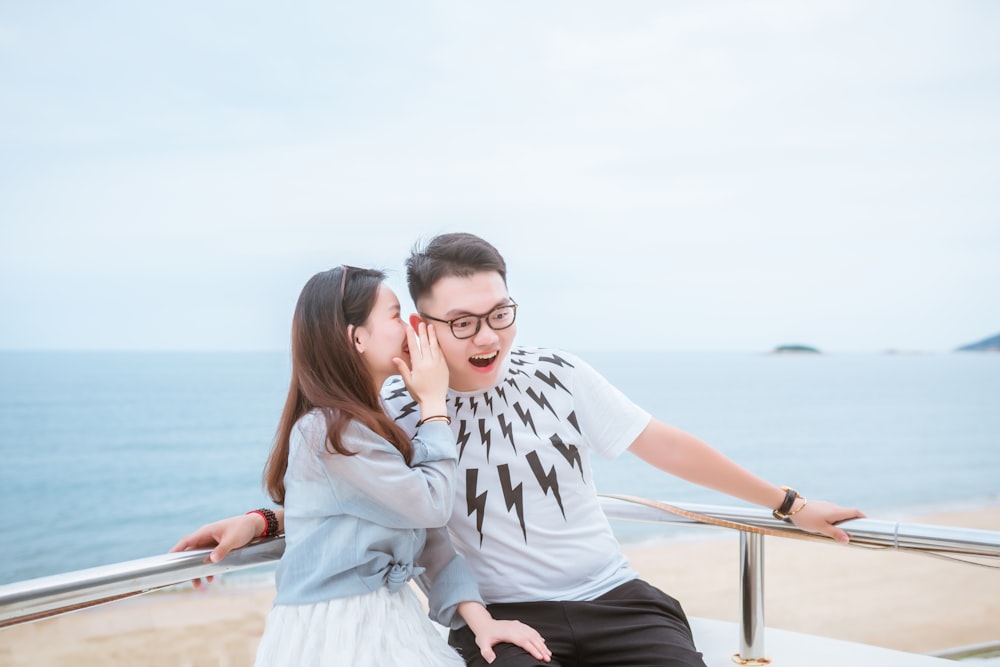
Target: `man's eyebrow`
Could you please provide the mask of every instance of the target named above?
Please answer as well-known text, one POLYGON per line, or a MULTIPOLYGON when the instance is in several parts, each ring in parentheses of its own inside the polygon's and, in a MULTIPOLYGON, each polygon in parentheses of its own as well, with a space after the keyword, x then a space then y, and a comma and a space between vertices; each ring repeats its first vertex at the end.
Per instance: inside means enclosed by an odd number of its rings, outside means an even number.
POLYGON ((446 312, 442 317, 444 319, 453 319, 468 315, 485 315, 497 308, 503 306, 511 305, 512 301, 508 295, 497 302, 484 313, 473 313, 470 311, 462 309, 452 309, 446 312))

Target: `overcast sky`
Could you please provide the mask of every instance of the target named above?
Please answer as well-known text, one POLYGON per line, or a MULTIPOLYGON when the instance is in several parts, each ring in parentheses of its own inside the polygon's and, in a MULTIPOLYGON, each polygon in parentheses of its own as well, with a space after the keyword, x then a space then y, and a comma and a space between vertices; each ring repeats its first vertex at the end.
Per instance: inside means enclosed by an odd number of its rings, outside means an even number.
POLYGON ((5 2, 0 13, 0 348, 141 349, 286 349, 292 307, 308 276, 343 262, 385 268, 408 311, 401 263, 415 240, 445 231, 472 231, 492 241, 508 258, 510 291, 519 304, 520 342, 576 349, 765 350, 782 343, 807 343, 829 350, 946 350, 1000 332, 1000 2, 983 1, 555 2, 137 2, 5 2))

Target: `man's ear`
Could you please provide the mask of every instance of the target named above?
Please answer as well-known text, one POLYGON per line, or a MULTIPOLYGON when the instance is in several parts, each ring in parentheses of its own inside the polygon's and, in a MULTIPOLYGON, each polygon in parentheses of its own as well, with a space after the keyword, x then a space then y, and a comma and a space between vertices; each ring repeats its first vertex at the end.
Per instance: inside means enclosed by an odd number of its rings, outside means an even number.
POLYGON ((417 330, 420 323, 424 321, 422 317, 418 313, 414 313, 410 315, 409 321, 411 326, 414 330, 417 330))

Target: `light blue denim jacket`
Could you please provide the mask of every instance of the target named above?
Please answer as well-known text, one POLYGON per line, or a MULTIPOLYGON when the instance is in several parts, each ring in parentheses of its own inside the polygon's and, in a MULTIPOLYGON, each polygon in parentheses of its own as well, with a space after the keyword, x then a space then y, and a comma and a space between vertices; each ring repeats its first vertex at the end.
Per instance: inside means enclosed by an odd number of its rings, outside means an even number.
POLYGON ((344 434, 344 446, 357 455, 331 454, 326 448, 327 421, 316 409, 300 419, 293 429, 285 481, 285 551, 276 570, 276 605, 307 604, 370 592, 384 586, 395 592, 417 574, 429 600, 431 617, 446 626, 462 624, 454 615, 459 602, 469 600, 483 602, 468 567, 452 546, 444 526, 451 515, 455 494, 457 451, 454 436, 448 424, 433 421, 421 426, 413 440, 414 453, 410 466, 390 443, 359 423, 351 422, 344 434))

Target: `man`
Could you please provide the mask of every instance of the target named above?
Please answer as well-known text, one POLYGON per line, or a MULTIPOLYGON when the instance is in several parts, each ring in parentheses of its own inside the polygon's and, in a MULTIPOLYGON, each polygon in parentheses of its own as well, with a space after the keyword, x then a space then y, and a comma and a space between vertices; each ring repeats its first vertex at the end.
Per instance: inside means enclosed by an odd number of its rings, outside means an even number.
MULTIPOLYGON (((578 357, 560 350, 515 347, 517 305, 507 292, 505 260, 493 246, 472 234, 441 234, 407 259, 407 285, 418 312, 410 318, 414 327, 422 321, 437 328, 440 347, 449 368, 448 413, 459 451, 459 494, 447 529, 458 552, 463 555, 494 618, 523 621, 541 633, 552 653, 552 663, 543 663, 510 643, 497 645, 494 665, 705 665, 693 643, 686 616, 677 601, 638 578, 625 559, 600 506, 589 467, 591 451, 612 459, 627 450, 660 469, 693 482, 775 510, 801 527, 846 542, 849 536, 834 524, 863 516, 862 512, 815 500, 808 502, 794 491, 763 481, 695 437, 650 417, 578 357)), ((212 560, 249 540, 258 524, 239 532, 222 522, 207 526, 181 541, 174 550, 219 543, 212 560)), ((390 380, 382 391, 389 411, 407 432, 416 432, 415 403, 401 382, 390 380)), ((449 639, 471 665, 485 664, 467 627, 453 627, 449 639)), ((258 515, 230 521, 260 522, 258 515)), ((431 586, 432 616, 438 606, 431 586)))

